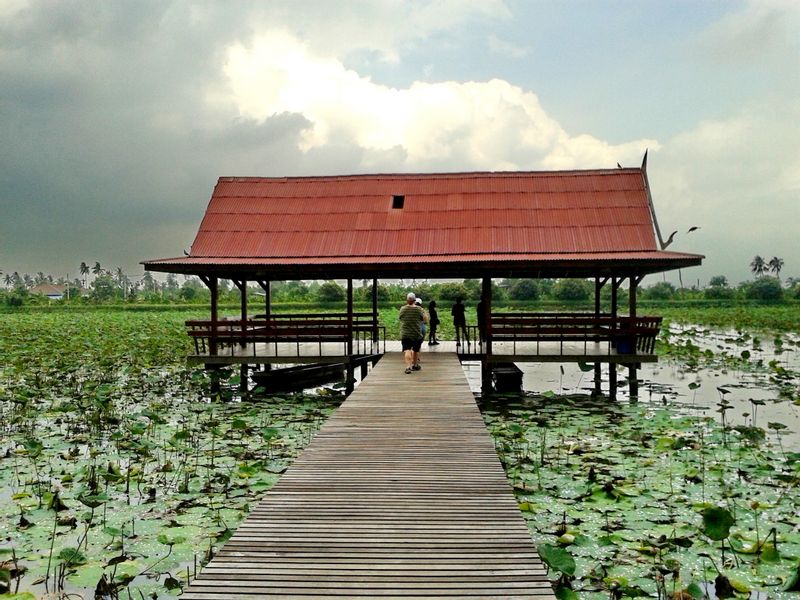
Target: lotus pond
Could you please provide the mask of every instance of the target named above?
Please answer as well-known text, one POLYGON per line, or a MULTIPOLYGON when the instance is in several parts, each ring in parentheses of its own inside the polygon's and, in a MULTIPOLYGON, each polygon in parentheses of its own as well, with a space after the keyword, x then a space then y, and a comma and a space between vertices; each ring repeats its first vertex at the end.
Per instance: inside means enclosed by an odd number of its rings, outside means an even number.
POLYGON ((333 389, 314 394, 238 397, 239 377, 224 373, 220 391, 214 394, 204 370, 184 367, 188 346, 183 326, 187 313, 94 313, 5 314, 0 330, 0 530, 0 590, 58 597, 173 598, 241 522, 254 502, 268 490, 345 396, 333 389))
MULTIPOLYGON (((182 321, 205 314, 182 311, 124 312, 5 313, 0 328, 0 589, 33 597, 174 598, 310 440, 317 428, 344 398, 336 389, 288 395, 241 394, 238 376, 227 372, 218 393, 202 370, 185 367, 184 357, 190 350, 182 321)), ((672 326, 660 341, 661 364, 642 368, 639 401, 591 399, 591 374, 575 366, 524 366, 526 393, 480 399, 482 410, 529 527, 564 597, 673 596, 677 598, 727 596, 796 597, 800 546, 798 479, 800 475, 797 336, 672 326)))
MULTIPOLYGON (((689 598, 746 596, 765 598, 797 597, 800 587, 800 451, 800 374, 797 354, 799 338, 793 334, 769 335, 672 325, 660 339, 661 363, 643 366, 639 400, 627 399, 623 380, 619 403, 590 396, 592 373, 586 368, 523 364, 525 393, 483 398, 481 408, 532 534, 562 597, 598 598, 639 596, 689 598)), ((479 370, 467 369, 474 389, 480 389, 479 370)))

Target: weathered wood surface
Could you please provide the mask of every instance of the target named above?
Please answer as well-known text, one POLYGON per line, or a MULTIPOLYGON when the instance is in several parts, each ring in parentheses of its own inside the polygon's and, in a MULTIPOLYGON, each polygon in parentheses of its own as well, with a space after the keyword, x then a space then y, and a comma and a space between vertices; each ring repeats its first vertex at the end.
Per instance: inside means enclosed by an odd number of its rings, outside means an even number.
POLYGON ((423 371, 405 375, 400 354, 387 354, 363 383, 326 422, 310 444, 183 595, 183 599, 286 597, 459 597, 538 598, 554 596, 459 363, 454 354, 423 354, 423 371))

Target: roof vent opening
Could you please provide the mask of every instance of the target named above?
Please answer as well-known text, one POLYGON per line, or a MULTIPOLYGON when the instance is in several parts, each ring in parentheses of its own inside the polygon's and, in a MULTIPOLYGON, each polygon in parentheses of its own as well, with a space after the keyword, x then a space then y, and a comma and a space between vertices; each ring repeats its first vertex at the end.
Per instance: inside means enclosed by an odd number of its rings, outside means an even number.
POLYGON ((402 209, 404 205, 405 195, 392 195, 392 209, 402 209))

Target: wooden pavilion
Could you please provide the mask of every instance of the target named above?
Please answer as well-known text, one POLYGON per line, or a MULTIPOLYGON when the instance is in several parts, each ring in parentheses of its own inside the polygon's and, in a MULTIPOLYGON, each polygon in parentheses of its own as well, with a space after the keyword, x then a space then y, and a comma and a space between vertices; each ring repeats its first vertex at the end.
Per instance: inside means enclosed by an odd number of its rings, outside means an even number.
POLYGON ((388 174, 287 178, 220 177, 188 256, 143 262, 146 270, 197 275, 211 290, 210 319, 186 323, 197 347, 193 360, 211 366, 346 361, 351 365, 378 357, 387 347, 379 326, 376 291, 379 278, 476 278, 482 280, 484 330, 480 342, 456 348, 462 359, 481 360, 487 374, 492 364, 525 361, 589 362, 595 364, 595 388, 599 392, 602 364, 608 364, 610 395, 617 389, 616 364, 630 368, 631 395, 636 395, 636 370, 642 362, 656 361, 653 344, 661 318, 637 315, 636 289, 645 275, 698 265, 704 256, 664 250, 648 182, 645 160, 640 168, 529 172, 482 172, 427 174, 388 174), (492 310, 491 285, 492 278, 581 278, 594 280, 594 310, 582 313, 501 313, 492 310), (270 283, 278 280, 347 280, 346 308, 340 314, 274 314, 270 305, 270 283), (218 310, 218 280, 229 279, 242 291, 241 315, 222 320, 218 310), (353 309, 353 280, 373 280, 372 311, 359 313, 353 309), (263 313, 251 316, 246 293, 248 282, 256 282, 265 290, 263 313), (629 292, 627 311, 619 311, 617 292, 627 279, 629 292), (610 311, 601 311, 601 289, 610 286, 610 311))

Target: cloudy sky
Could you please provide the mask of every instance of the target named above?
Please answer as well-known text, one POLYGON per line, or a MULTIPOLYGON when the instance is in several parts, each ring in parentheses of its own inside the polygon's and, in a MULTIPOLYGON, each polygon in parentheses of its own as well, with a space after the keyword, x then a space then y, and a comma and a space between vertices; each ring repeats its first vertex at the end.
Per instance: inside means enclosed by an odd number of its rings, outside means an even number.
POLYGON ((706 254, 705 266, 683 273, 691 283, 724 273, 733 284, 749 277, 748 264, 754 255, 785 258, 784 276, 800 276, 800 5, 797 1, 536 0, 294 0, 265 2, 0 0, 0 270, 75 276, 81 260, 141 276, 140 260, 180 255, 191 243, 217 177, 224 175, 312 175, 383 172, 599 168, 638 165, 649 147, 648 171, 663 232, 678 231, 672 249, 706 254))

